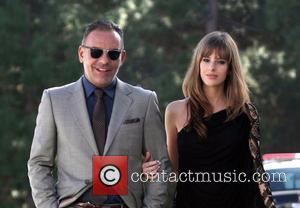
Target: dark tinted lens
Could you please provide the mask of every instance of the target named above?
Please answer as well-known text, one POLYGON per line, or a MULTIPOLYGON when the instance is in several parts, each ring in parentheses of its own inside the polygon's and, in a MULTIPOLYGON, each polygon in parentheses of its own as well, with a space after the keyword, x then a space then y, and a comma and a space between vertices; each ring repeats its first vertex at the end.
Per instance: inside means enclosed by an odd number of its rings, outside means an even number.
POLYGON ((115 60, 119 58, 121 52, 116 50, 113 50, 108 52, 108 56, 109 56, 111 60, 115 60))
POLYGON ((90 50, 91 57, 96 59, 100 57, 101 57, 102 53, 103 55, 103 50, 102 49, 92 48, 90 50))

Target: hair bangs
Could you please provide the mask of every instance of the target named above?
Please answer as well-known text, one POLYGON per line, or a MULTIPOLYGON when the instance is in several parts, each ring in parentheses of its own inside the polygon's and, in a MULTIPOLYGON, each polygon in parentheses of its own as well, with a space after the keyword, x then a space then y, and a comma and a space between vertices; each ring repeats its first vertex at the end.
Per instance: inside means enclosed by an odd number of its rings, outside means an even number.
POLYGON ((204 45, 202 53, 202 57, 208 57, 213 53, 215 52, 217 57, 221 59, 223 59, 229 62, 230 62, 232 57, 230 49, 227 44, 224 38, 216 37, 212 37, 208 39, 204 45))

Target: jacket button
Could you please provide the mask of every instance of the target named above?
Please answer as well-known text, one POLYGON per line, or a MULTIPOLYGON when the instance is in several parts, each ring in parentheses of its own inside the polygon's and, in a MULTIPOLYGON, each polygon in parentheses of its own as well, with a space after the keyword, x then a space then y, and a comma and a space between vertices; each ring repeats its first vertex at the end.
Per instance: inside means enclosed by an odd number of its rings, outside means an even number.
POLYGON ((84 183, 87 185, 89 185, 91 183, 90 180, 86 179, 85 181, 84 179, 84 183))

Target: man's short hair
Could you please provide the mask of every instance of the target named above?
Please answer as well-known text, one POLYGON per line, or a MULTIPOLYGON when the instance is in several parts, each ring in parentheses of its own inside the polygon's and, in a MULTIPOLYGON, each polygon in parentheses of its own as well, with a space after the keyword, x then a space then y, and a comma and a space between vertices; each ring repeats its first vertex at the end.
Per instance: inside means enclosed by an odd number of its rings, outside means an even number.
POLYGON ((83 43, 87 37, 91 32, 95 30, 108 31, 113 31, 117 32, 120 36, 121 37, 122 45, 124 45, 123 34, 123 30, 115 23, 111 21, 107 20, 98 20, 96 21, 91 23, 86 26, 85 30, 83 35, 82 42, 83 43))

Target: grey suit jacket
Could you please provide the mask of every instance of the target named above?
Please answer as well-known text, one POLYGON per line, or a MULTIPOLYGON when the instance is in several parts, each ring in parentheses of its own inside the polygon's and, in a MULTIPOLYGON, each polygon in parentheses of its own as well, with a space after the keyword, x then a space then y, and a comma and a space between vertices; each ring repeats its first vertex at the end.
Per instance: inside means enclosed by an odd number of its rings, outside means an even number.
MULTIPOLYGON (((76 82, 63 86, 45 90, 40 103, 28 166, 28 174, 32 191, 33 200, 38 208, 49 208, 66 207, 75 201, 85 191, 92 186, 92 156, 99 154, 97 148, 87 110, 81 78, 76 82)), ((170 167, 166 148, 165 133, 157 103, 156 93, 122 82, 118 78, 117 82, 114 103, 104 151, 104 155, 128 155, 128 195, 120 196, 129 207, 164 207, 168 197, 167 191, 168 183, 151 183, 131 182, 130 175, 134 172, 141 172, 142 156, 145 151, 150 151, 153 158, 162 162, 161 169, 170 171, 170 167), (136 122, 131 123, 123 122, 133 118, 136 122)))

